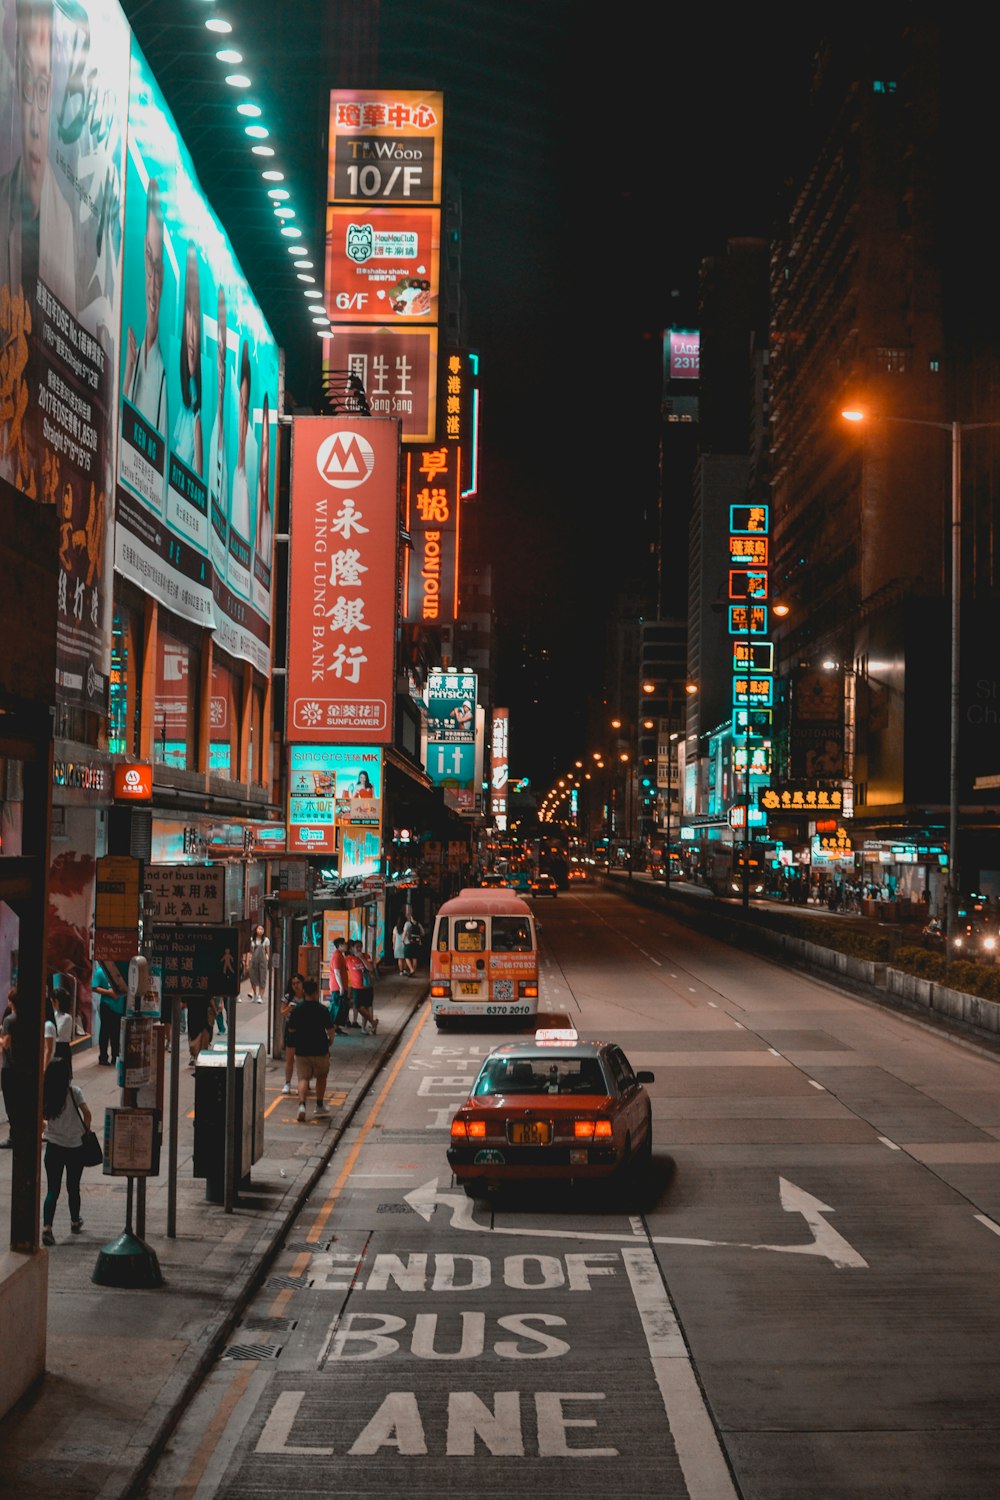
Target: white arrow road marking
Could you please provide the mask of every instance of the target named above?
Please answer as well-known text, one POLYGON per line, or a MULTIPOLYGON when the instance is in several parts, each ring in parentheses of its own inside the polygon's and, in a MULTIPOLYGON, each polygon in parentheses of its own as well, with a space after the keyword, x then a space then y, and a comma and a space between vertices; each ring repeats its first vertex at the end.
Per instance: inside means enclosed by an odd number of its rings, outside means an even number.
MULTIPOLYGON (((783 1178, 779 1178, 781 1206, 786 1212, 801 1214, 814 1236, 809 1242, 801 1244, 772 1244, 720 1241, 692 1237, 650 1236, 650 1244, 699 1246, 709 1248, 744 1248, 784 1254, 814 1255, 829 1259, 836 1268, 867 1268, 868 1263, 822 1216, 836 1211, 783 1178)), ((433 1178, 404 1197, 405 1201, 429 1224, 437 1205, 452 1208, 451 1228, 480 1233, 562 1239, 571 1238, 618 1243, 628 1242, 625 1234, 566 1229, 521 1228, 495 1225, 491 1228, 480 1223, 474 1218, 474 1202, 464 1195, 438 1191, 438 1178, 433 1178)))

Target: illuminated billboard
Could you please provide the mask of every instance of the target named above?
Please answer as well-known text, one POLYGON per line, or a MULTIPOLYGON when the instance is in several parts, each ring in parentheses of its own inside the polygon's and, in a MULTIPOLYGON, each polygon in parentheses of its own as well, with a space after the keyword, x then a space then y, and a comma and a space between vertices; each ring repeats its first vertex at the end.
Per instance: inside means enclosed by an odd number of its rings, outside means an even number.
POLYGON ((498 830, 505 831, 507 824, 509 766, 509 710, 505 708, 495 708, 492 715, 491 734, 490 813, 498 830))
MULTIPOLYGON (((371 413, 375 416, 395 418, 400 421, 402 439, 407 442, 426 442, 435 439, 437 417, 437 363, 438 331, 435 326, 337 326, 323 338, 323 374, 346 373, 356 376, 362 383, 371 413)), ((334 294, 328 286, 327 298, 334 294)))
POLYGON ((297 741, 374 743, 391 741, 396 624, 399 437, 398 423, 371 418, 295 417, 292 438, 288 704, 288 738, 297 741))
MULTIPOLYGON (((382 750, 341 745, 292 745, 289 750, 287 837, 289 852, 332 854, 337 850, 339 829, 341 851, 347 834, 352 849, 365 848, 370 836, 380 848, 383 788, 382 750)), ((359 873, 359 870, 346 871, 341 863, 340 874, 359 873)))
POLYGON ((367 88, 331 90, 329 119, 328 202, 412 204, 440 204, 442 192, 442 150, 443 94, 435 92, 367 88))
POLYGON ((202 193, 194 168, 148 64, 133 38, 126 175, 121 351, 121 409, 117 486, 116 569, 172 611, 214 631, 218 646, 269 674, 270 652, 278 370, 278 349, 220 223, 202 193))
POLYGON ((28 498, 54 507, 58 523, 57 698, 99 712, 106 711, 109 677, 114 477, 120 328, 126 120, 128 104, 129 29, 116 0, 75 0, 74 4, 0 0, 0 475, 28 498))
POLYGON ((399 210, 357 205, 353 207, 330 207, 327 212, 326 272, 327 313, 336 323, 437 322, 440 284, 440 209, 399 210))
POLYGON ((405 561, 404 599, 404 618, 410 622, 439 624, 454 622, 458 613, 459 543, 461 454, 457 446, 442 444, 430 449, 407 449, 405 461, 405 501, 406 529, 412 542, 405 561))
POLYGON ((476 672, 433 670, 428 673, 426 693, 428 740, 452 743, 475 744, 475 711, 478 687, 478 681, 476 672))
POLYGON ((700 378, 700 333, 696 330, 684 330, 670 329, 666 335, 668 343, 668 358, 667 362, 668 376, 671 380, 700 378))

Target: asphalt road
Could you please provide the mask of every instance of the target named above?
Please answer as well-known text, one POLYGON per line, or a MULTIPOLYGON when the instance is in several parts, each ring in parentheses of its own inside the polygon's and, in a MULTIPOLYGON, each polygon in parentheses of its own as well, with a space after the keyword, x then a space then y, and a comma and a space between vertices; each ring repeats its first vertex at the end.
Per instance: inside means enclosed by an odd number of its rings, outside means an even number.
POLYGON ((375 1086, 236 1336, 177 1431, 147 1488, 147 1498, 440 1496, 451 1489, 493 1497, 622 1495, 700 1500, 975 1500, 1000 1494, 997 1414, 1000 1385, 1000 1094, 997 1061, 834 988, 715 943, 611 893, 589 887, 537 905, 542 927, 544 1012, 569 1017, 583 1035, 614 1037, 636 1067, 654 1068, 654 1163, 648 1179, 623 1199, 522 1192, 474 1206, 453 1184, 444 1158, 451 1113, 499 1032, 437 1032, 425 1007, 375 1086))

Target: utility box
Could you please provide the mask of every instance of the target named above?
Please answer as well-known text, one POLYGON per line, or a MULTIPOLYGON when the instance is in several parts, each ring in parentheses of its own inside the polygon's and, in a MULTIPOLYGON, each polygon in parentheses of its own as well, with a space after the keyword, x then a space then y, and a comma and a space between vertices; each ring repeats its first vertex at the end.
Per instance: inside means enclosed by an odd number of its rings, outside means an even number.
MULTIPOLYGON (((203 1050, 198 1056, 195 1073, 195 1104, 193 1176, 206 1178, 206 1201, 221 1203, 225 1198, 226 1088, 228 1057, 223 1047, 203 1050)), ((238 1187, 248 1187, 251 1165, 263 1155, 265 1047, 259 1044, 237 1044, 235 1060, 235 1084, 236 1098, 233 1179, 238 1187)))

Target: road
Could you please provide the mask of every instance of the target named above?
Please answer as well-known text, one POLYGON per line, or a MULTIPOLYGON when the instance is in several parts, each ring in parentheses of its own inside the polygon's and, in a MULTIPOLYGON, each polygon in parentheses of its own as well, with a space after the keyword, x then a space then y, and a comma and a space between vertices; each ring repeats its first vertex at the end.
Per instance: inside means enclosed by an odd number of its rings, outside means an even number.
POLYGON ((996 1417, 1000 1395, 1000 1089, 993 1059, 822 983, 718 944, 611 892, 587 887, 537 905, 542 927, 544 1012, 569 1016, 582 1035, 613 1035, 637 1067, 653 1068, 654 1160, 649 1180, 624 1199, 523 1192, 475 1205, 453 1186, 444 1156, 451 1113, 498 1033, 437 1032, 424 1008, 374 1088, 224 1357, 209 1376, 144 1491, 148 1500, 474 1493, 503 1497, 624 1494, 673 1500, 975 1499, 1000 1494, 996 1417))

